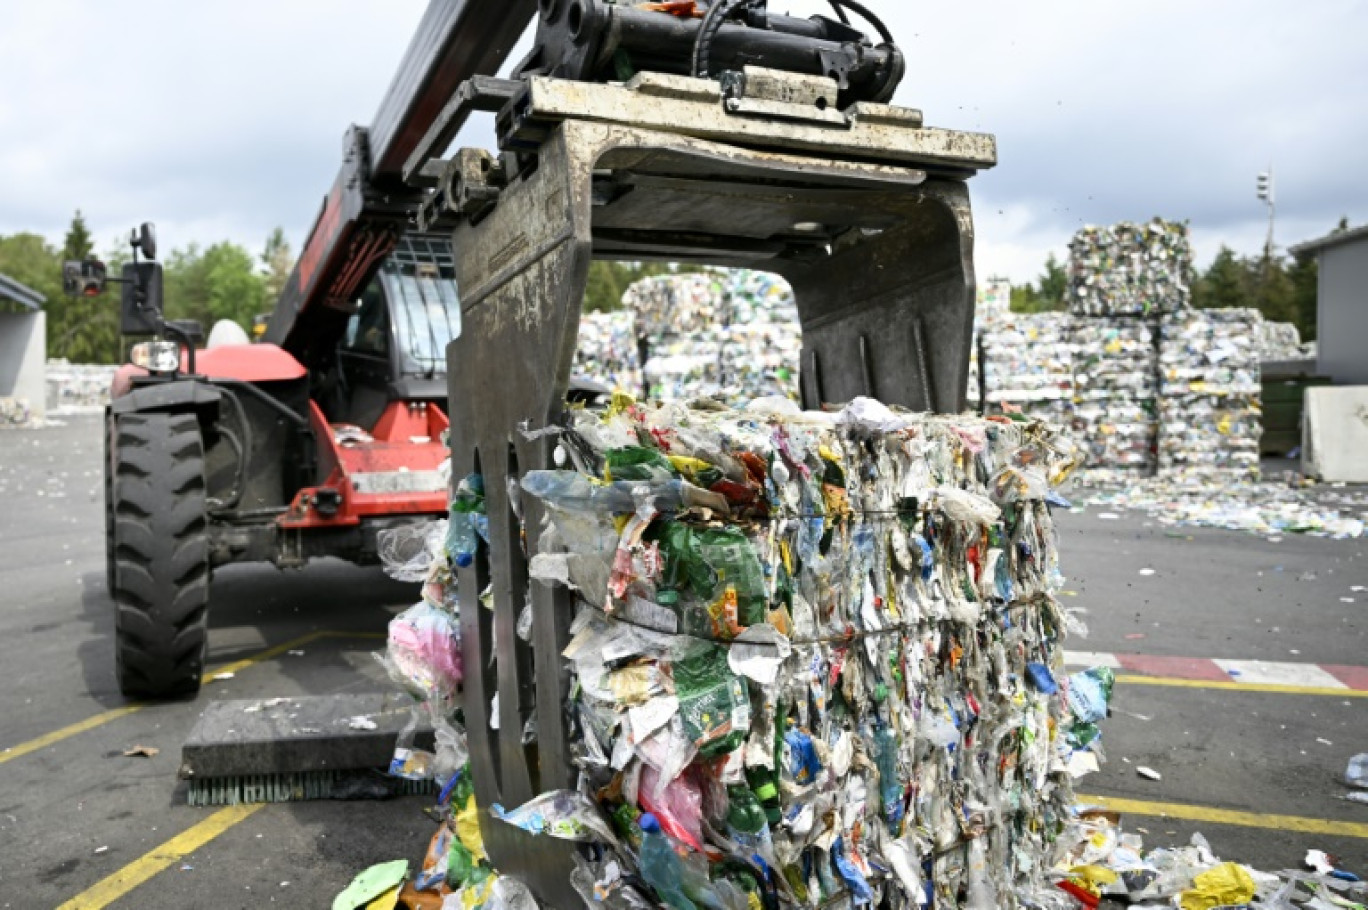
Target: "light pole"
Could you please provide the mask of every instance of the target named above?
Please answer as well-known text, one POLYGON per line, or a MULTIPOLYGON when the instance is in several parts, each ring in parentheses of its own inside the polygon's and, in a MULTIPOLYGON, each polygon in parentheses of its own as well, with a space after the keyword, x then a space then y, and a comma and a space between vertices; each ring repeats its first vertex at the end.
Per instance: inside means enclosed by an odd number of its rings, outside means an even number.
POLYGON ((1266 262, 1271 262, 1274 248, 1275 192, 1273 169, 1271 165, 1268 170, 1259 174, 1257 178, 1257 194, 1259 199, 1264 201, 1268 209, 1269 224, 1265 250, 1265 256, 1266 262))

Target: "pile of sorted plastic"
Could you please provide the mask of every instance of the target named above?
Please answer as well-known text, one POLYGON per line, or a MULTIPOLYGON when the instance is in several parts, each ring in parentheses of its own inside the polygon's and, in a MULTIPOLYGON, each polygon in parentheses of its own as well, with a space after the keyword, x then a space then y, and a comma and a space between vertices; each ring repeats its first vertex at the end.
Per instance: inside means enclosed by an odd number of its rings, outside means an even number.
POLYGON ((1072 775, 1095 767, 1099 720, 1106 716, 1112 678, 1106 669, 1063 675, 1063 638, 1073 622, 1053 596, 1061 583, 1052 515, 1053 490, 1078 464, 1073 445, 1043 422, 909 414, 860 398, 839 413, 805 413, 784 399, 767 399, 733 411, 705 402, 645 407, 619 399, 608 413, 575 412, 559 438, 558 470, 530 472, 521 486, 545 504, 548 524, 529 568, 534 580, 572 589, 579 605, 564 655, 571 676, 572 752, 582 783, 494 815, 531 832, 596 843, 573 882, 587 901, 619 907, 726 908, 822 906, 839 899, 859 905, 996 907, 1073 906, 1051 877, 1073 823, 1072 775))
POLYGON ((1303 343, 1298 329, 1293 323, 1265 321, 1260 330, 1258 341, 1258 352, 1261 362, 1309 360, 1316 356, 1316 342, 1303 343))
POLYGON ((801 357, 801 330, 792 291, 783 279, 771 274, 745 270, 714 270, 644 279, 629 287, 623 298, 624 306, 636 314, 637 324, 647 342, 646 380, 651 400, 672 401, 704 396, 716 397, 729 404, 740 404, 753 398, 777 395, 797 399, 798 391, 796 365, 801 357))
POLYGON ((1124 222, 1108 227, 1088 226, 1077 232, 1071 241, 1067 277, 1066 301, 1071 312, 1080 316, 1139 316, 1178 312, 1189 307, 1193 256, 1187 225, 1155 218, 1145 225, 1124 222))
POLYGON ((48 360, 46 367, 47 409, 50 414, 71 414, 98 413, 108 404, 112 381, 119 366, 95 364, 72 364, 63 359, 48 360))
POLYGON ((574 375, 587 377, 602 383, 612 389, 622 389, 636 395, 643 389, 636 319, 631 311, 584 313, 581 317, 576 355, 573 370, 574 375))
POLYGON ((1339 867, 1337 859, 1319 850, 1308 850, 1305 861, 1308 870, 1286 870, 1273 874, 1217 858, 1201 833, 1194 834, 1186 847, 1145 849, 1141 836, 1124 832, 1118 814, 1100 809, 1082 808, 1073 835, 1077 842, 1057 871, 1061 886, 1086 907, 1097 907, 1103 899, 1142 908, 1180 907, 1184 910, 1212 910, 1216 908, 1256 907, 1271 910, 1364 910, 1368 905, 1368 888, 1354 873, 1339 867))
POLYGON ((33 425, 33 417, 31 409, 25 399, 12 397, 0 397, 0 428, 25 428, 33 425))
POLYGON ((1160 325, 1159 366, 1163 376, 1160 397, 1159 465, 1161 473, 1227 479, 1243 476, 1256 478, 1259 470, 1259 444, 1262 431, 1261 382, 1259 344, 1264 323, 1258 310, 1233 308, 1192 311, 1163 318, 1160 325))
POLYGON ((1215 483, 1201 477, 1183 478, 1163 477, 1131 479, 1120 484, 1115 476, 1098 476, 1096 471, 1080 475, 1077 499, 1090 505, 1111 508, 1129 508, 1143 511, 1163 525, 1209 527, 1245 531, 1267 536, 1294 533, 1343 539, 1363 537, 1368 519, 1368 493, 1328 491, 1323 487, 1296 487, 1272 481, 1234 480, 1215 483))

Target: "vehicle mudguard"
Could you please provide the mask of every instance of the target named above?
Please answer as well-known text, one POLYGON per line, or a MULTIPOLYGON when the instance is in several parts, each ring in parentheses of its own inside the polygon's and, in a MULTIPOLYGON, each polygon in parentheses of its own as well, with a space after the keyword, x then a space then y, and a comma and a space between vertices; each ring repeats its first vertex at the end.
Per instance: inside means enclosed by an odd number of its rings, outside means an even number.
POLYGON ((211 423, 217 419, 222 395, 220 390, 206 383, 192 380, 175 380, 136 387, 124 395, 112 400, 109 413, 116 415, 139 413, 196 411, 203 423, 211 423))

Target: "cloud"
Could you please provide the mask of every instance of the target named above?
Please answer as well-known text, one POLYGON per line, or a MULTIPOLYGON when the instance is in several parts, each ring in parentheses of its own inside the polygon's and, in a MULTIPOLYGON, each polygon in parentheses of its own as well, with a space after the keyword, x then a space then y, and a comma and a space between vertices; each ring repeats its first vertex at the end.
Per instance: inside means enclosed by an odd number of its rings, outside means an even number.
MULTIPOLYGON (((1226 242, 1249 254, 1261 248, 1267 223, 1254 191, 1255 174, 1273 164, 1278 186, 1280 246, 1325 233, 1342 217, 1368 222, 1368 118, 1361 115, 1368 84, 1360 40, 1368 31, 1368 6, 1352 0, 1319 0, 1292 8, 1283 0, 1153 0, 1144 4, 1067 0, 964 2, 939 6, 874 0, 909 56, 909 71, 897 102, 923 109, 931 125, 995 132, 1001 164, 973 180, 979 272, 1025 281, 1036 275, 1048 251, 1063 255, 1070 235, 1082 224, 1161 216, 1190 220, 1201 259, 1226 242)), ((243 0, 203 3, 147 0, 137 6, 70 0, 23 4, 10 0, 0 40, 0 164, 0 233, 30 229, 59 239, 74 209, 82 208, 98 238, 112 237, 144 219, 156 219, 168 246, 230 238, 257 247, 273 227, 282 224, 299 248, 340 165, 342 134, 349 123, 369 123, 427 5, 419 0, 243 0)), ((771 7, 806 15, 825 8, 814 0, 772 0, 771 7)), ((468 140, 488 145, 492 134, 487 124, 470 129, 468 140)))

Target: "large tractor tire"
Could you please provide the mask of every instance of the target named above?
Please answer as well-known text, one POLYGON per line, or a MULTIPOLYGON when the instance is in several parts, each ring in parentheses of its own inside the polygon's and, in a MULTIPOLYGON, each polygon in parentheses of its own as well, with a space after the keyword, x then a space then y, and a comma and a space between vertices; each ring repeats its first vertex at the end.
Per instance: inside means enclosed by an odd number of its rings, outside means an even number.
POLYGON ((117 578, 114 536, 115 528, 113 493, 114 464, 112 458, 114 447, 115 421, 106 411, 103 440, 104 509, 106 544, 106 591, 111 599, 115 598, 117 578))
POLYGON ((110 456, 113 560, 112 575, 116 613, 116 670, 121 691, 128 697, 162 699, 197 693, 206 657, 209 571, 203 443, 197 418, 189 414, 122 415, 113 420, 110 456))

